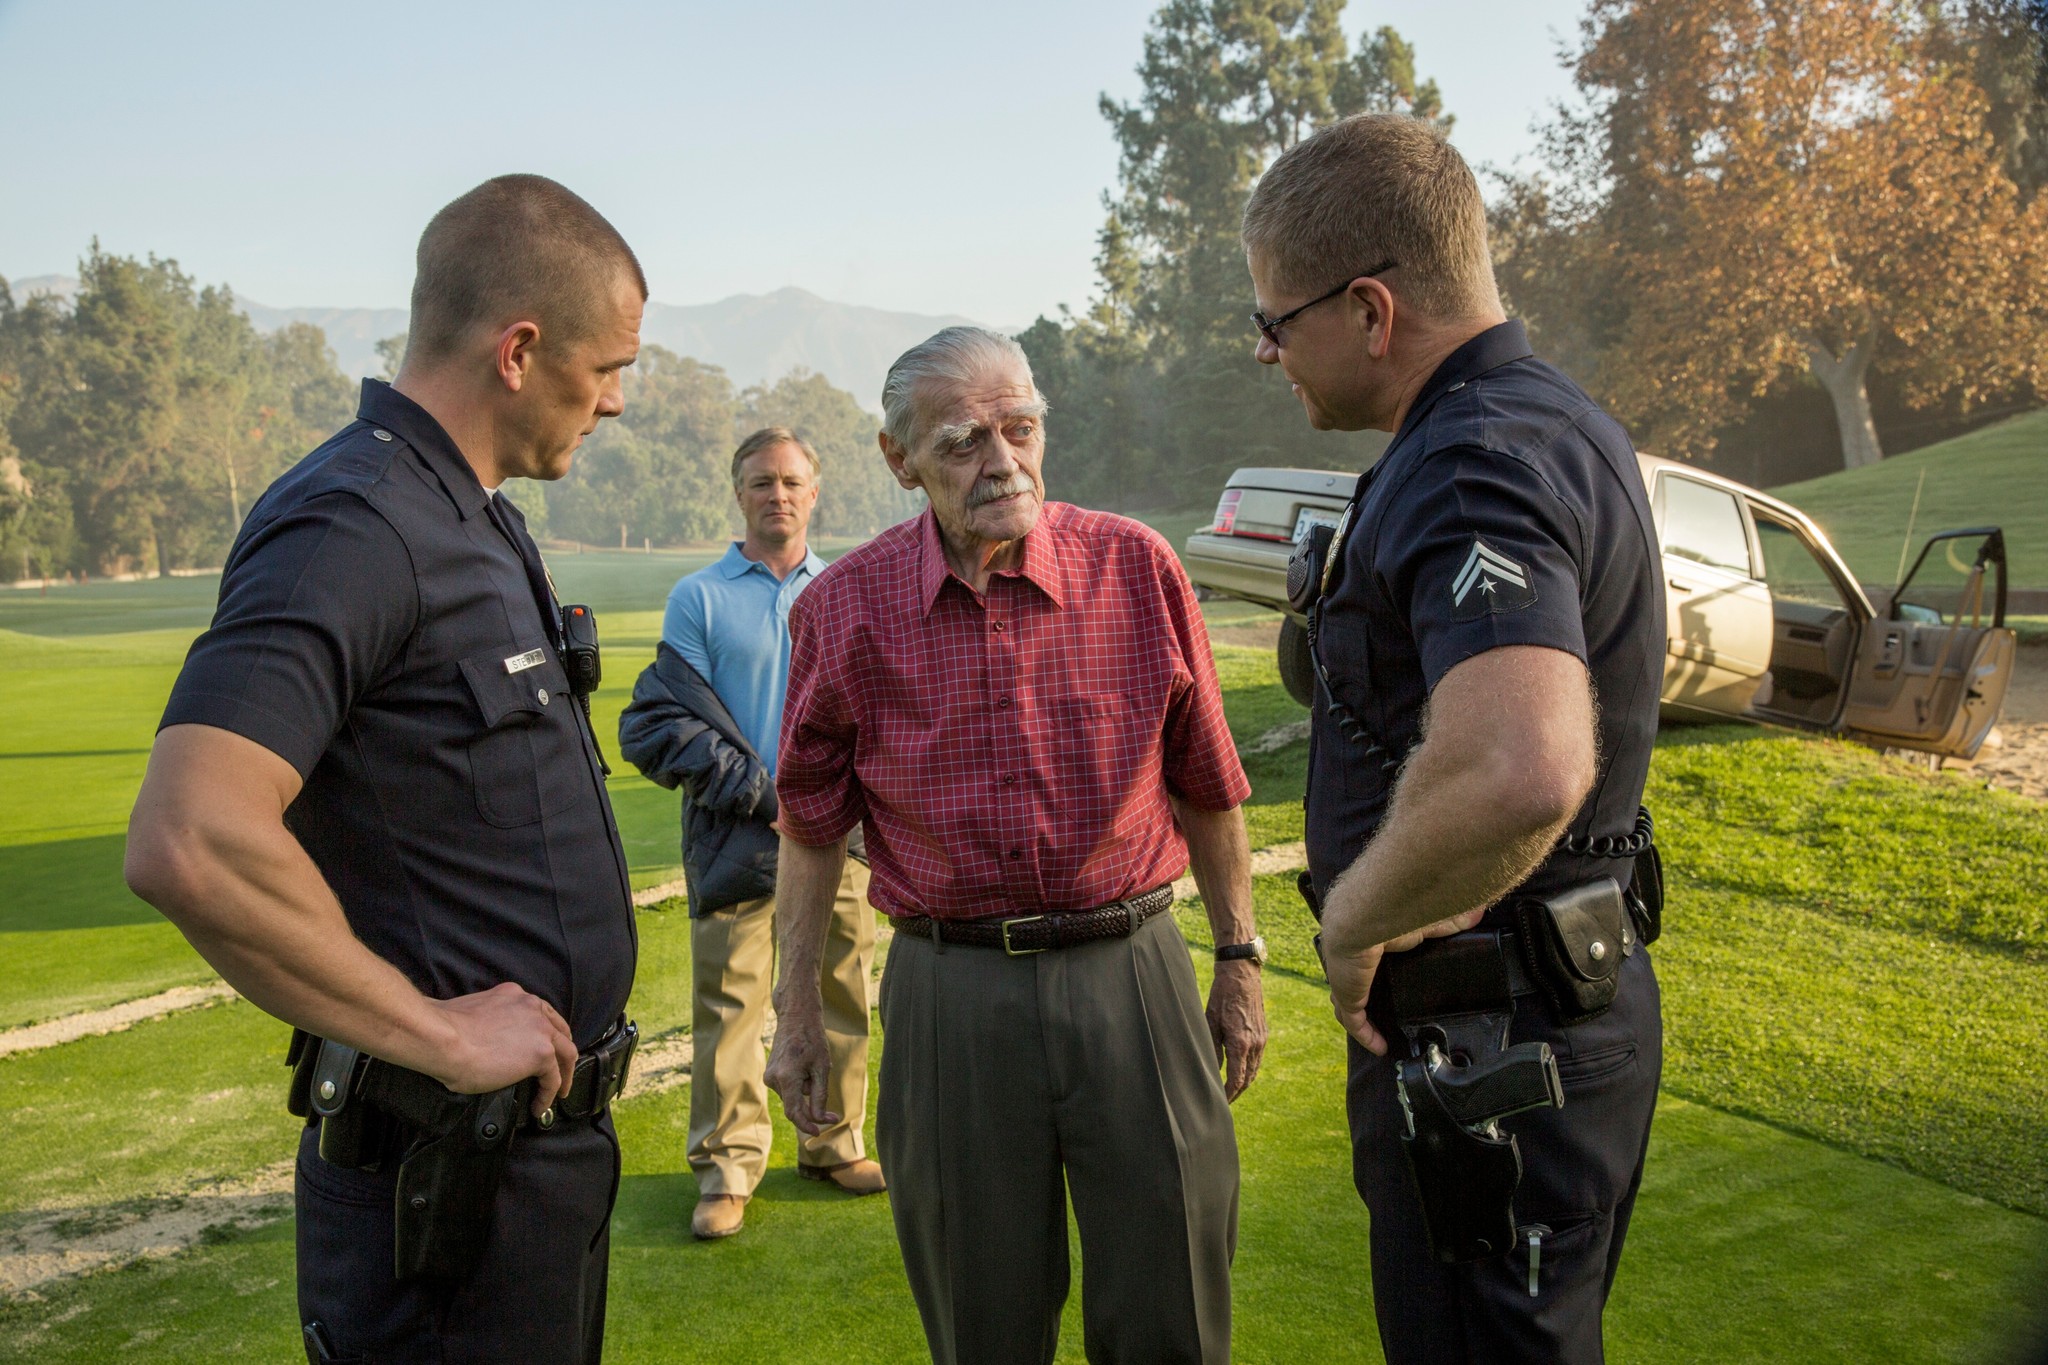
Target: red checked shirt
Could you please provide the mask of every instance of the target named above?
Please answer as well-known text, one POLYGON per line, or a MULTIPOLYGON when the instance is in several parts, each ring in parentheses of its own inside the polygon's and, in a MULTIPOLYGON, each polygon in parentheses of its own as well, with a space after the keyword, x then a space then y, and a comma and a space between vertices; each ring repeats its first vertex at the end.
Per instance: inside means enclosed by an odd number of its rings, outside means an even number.
POLYGON ((797 842, 825 846, 864 824, 873 902, 887 914, 961 919, 1087 909, 1143 893, 1175 879, 1188 864, 1187 848, 1172 819, 1169 791, 1200 810, 1221 811, 1240 805, 1250 791, 1226 724, 1205 628, 1194 594, 1172 550, 1156 532, 1125 518, 1049 502, 1024 542, 1019 568, 994 574, 981 597, 950 571, 930 510, 840 558, 813 581, 791 611, 792 655, 777 778, 781 827, 797 842))

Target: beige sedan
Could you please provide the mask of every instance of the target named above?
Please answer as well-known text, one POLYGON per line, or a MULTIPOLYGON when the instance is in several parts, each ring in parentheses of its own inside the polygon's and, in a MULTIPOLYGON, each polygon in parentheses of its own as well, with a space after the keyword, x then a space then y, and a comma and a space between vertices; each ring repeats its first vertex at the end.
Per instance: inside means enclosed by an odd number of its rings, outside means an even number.
MULTIPOLYGON (((1661 543, 1667 607, 1667 652, 1662 702, 1666 718, 1753 721, 1843 734, 1878 745, 1970 759, 1995 725, 2014 662, 2016 634, 2005 626, 2006 560, 2002 531, 1992 526, 1945 532, 1930 538, 1897 589, 1884 593, 1881 613, 1816 525, 1796 508, 1757 490, 1679 462, 1638 455, 1661 543)), ((1230 476, 1211 526, 1189 537, 1184 552, 1190 578, 1212 594, 1240 598, 1287 612, 1279 643, 1279 668, 1290 694, 1307 706, 1315 685, 1304 623, 1286 605, 1285 568, 1294 544, 1313 524, 1334 524, 1354 489, 1357 476, 1302 469, 1246 468, 1230 476)))

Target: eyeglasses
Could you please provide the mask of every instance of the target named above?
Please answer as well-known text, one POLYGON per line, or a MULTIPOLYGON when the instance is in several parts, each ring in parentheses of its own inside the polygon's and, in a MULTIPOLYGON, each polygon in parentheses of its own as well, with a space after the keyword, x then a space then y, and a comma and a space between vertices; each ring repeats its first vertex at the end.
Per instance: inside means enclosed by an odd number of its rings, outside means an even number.
POLYGON ((1312 307, 1346 292, 1356 279, 1373 277, 1397 267, 1398 262, 1389 260, 1371 269, 1349 277, 1343 282, 1323 295, 1311 300, 1276 318, 1269 318, 1261 311, 1255 311, 1248 316, 1265 339, 1278 348, 1283 346, 1278 330, 1312 307))

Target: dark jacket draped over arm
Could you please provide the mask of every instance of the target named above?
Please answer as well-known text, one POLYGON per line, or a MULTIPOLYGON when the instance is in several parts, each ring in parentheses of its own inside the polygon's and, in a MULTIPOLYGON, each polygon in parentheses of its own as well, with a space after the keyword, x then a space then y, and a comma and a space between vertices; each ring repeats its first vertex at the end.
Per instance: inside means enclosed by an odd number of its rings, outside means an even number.
MULTIPOLYGON (((649 779, 667 789, 682 789, 682 853, 690 914, 694 917, 774 894, 779 837, 770 826, 778 811, 772 776, 707 681, 670 645, 661 643, 655 660, 637 678, 631 701, 620 719, 619 742, 624 757, 649 779)), ((849 840, 849 853, 860 856, 859 832, 849 840)))

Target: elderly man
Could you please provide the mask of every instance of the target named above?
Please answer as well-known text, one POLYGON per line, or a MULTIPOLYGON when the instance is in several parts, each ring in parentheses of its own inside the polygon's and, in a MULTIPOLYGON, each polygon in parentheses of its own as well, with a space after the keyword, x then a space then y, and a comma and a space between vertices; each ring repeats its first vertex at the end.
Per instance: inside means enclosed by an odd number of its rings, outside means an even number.
POLYGON ((877 1130, 902 1252, 936 1362, 1050 1362, 1069 1282, 1066 1190, 1082 1235, 1086 1350, 1092 1360, 1227 1362, 1238 1173, 1229 1103, 1254 1079, 1266 1037, 1241 804, 1249 790, 1225 724, 1204 625, 1178 560, 1158 534, 1125 519, 1042 501, 1043 405, 1020 348, 998 333, 949 327, 899 358, 885 382, 882 451, 901 485, 927 493, 929 510, 840 559, 813 583, 792 615, 793 658, 780 750, 782 973, 775 993, 780 1025, 768 1076, 796 1126, 811 1133, 834 1121, 817 983, 819 955, 849 831, 864 828, 875 902, 897 929, 882 987, 885 1052, 877 1130), (1219 949, 1205 1025, 1188 952, 1171 916, 1171 882, 1191 860, 1219 949))
MULTIPOLYGON (((684 787, 682 848, 691 916, 693 1056, 687 1159, 700 1188, 691 1228, 698 1239, 719 1239, 741 1231, 746 1203, 765 1172, 772 1138, 761 1039, 773 969, 776 855, 774 774, 790 651, 788 617, 798 597, 826 565, 807 545, 807 529, 820 492, 820 463, 811 446, 786 426, 758 430, 741 442, 732 459, 734 493, 747 529, 719 561, 679 580, 669 597, 658 657, 642 674, 619 725, 622 753, 662 787, 684 787)), ((874 921, 865 899, 868 872, 856 848, 840 882, 820 976, 831 1055, 829 1101, 839 1122, 803 1140, 798 1171, 856 1195, 882 1191, 882 1173, 863 1147, 874 921)))

